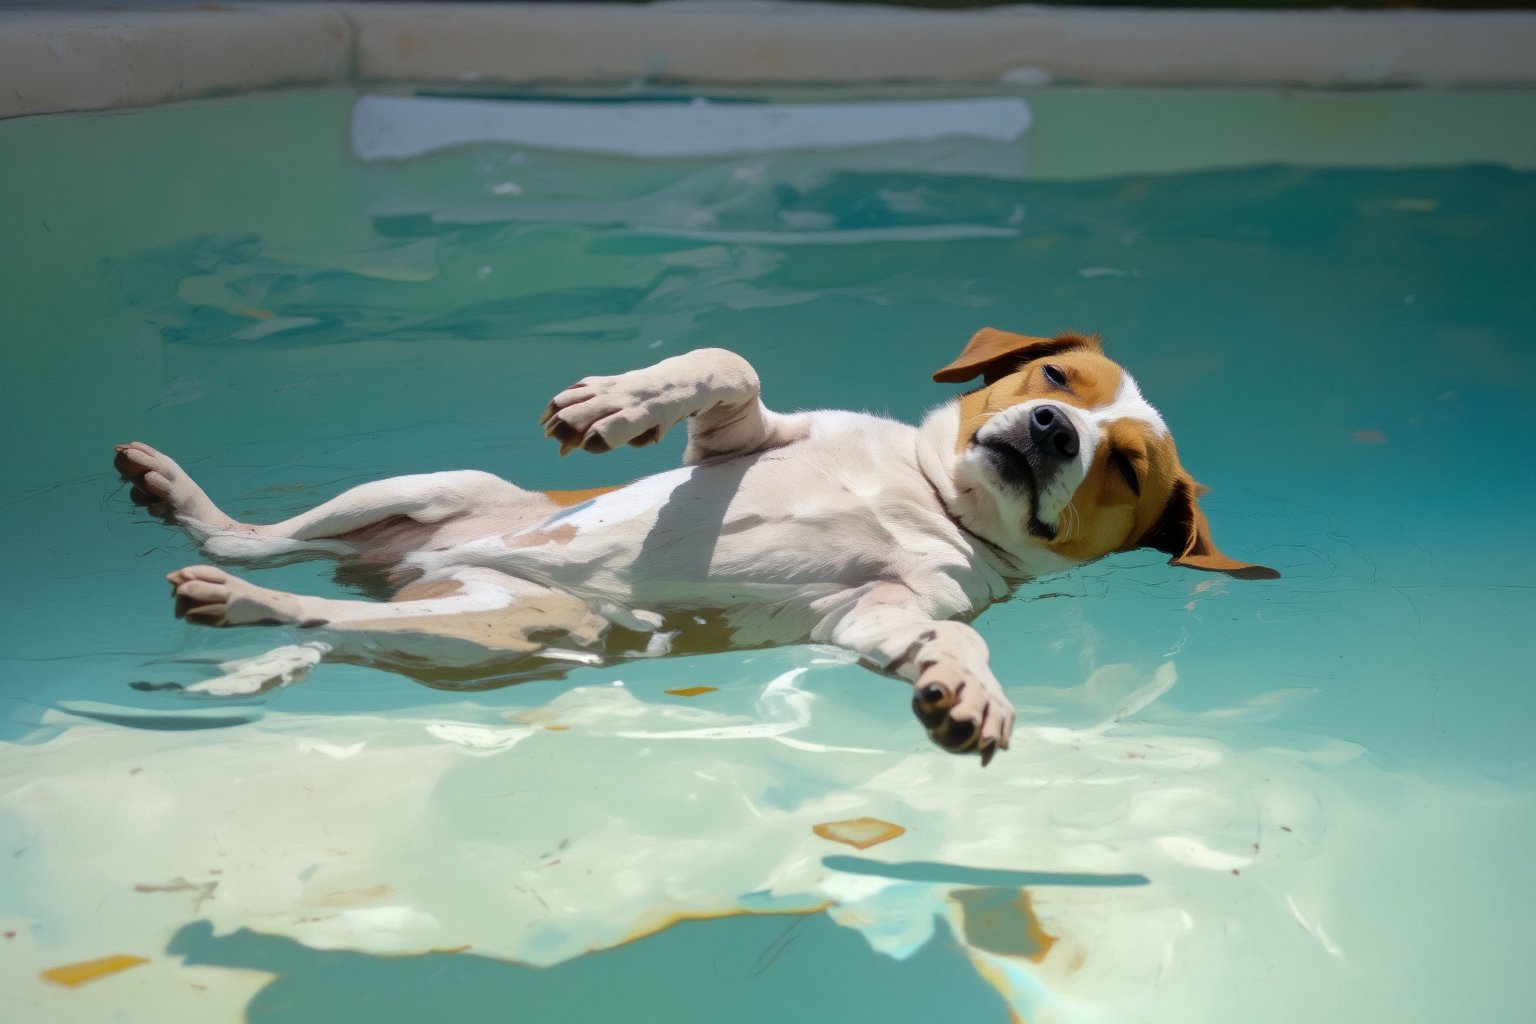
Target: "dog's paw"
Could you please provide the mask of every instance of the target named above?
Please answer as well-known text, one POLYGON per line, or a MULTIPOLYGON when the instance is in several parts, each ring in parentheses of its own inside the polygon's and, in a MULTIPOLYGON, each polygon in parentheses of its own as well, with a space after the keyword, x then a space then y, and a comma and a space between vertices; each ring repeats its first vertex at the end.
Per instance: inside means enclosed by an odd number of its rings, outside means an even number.
POLYGON ((114 467, 122 479, 131 484, 131 499, 157 516, 174 519, 190 519, 212 526, 232 525, 233 521, 222 514, 202 490, 173 459, 144 443, 136 441, 115 446, 114 467))
POLYGON ((687 415, 687 410, 673 407, 676 403, 663 394, 668 388, 647 386, 638 372, 614 377, 587 376, 553 397, 540 417, 546 436, 558 440, 563 455, 576 448, 596 454, 606 452, 625 444, 638 447, 659 441, 664 432, 687 415))
POLYGON ((259 587, 213 566, 195 565, 174 571, 165 577, 172 585, 176 616, 192 623, 211 626, 252 625, 317 625, 321 623, 305 621, 295 596, 259 587))
POLYGON ((1016 711, 1000 684, 985 663, 976 663, 964 648, 953 647, 940 637, 924 643, 917 657, 917 677, 914 683, 913 710, 935 743, 946 750, 957 753, 979 753, 984 767, 999 750, 1008 748, 1016 711))

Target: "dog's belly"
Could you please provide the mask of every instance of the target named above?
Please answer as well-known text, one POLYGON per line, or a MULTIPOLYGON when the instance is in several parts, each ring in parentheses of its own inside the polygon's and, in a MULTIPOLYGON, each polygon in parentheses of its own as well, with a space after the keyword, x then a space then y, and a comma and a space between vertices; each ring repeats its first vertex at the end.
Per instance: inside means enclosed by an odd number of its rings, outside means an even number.
POLYGON ((779 474, 755 469, 744 474, 730 463, 665 472, 553 515, 532 528, 509 533, 490 542, 500 568, 521 576, 533 575, 563 589, 663 608, 714 608, 780 599, 820 584, 847 585, 867 577, 888 550, 874 513, 859 507, 836 507, 819 488, 810 488, 813 497, 788 498, 779 474))
POLYGON ((563 590, 592 602, 652 612, 670 619, 706 611, 720 612, 740 643, 790 642, 807 638, 823 612, 817 602, 874 580, 901 578, 909 566, 951 566, 950 588, 971 590, 957 578, 973 574, 959 532, 942 512, 924 478, 889 449, 821 459, 794 446, 757 455, 665 472, 555 513, 532 526, 474 540, 431 556, 442 564, 481 565, 563 590))

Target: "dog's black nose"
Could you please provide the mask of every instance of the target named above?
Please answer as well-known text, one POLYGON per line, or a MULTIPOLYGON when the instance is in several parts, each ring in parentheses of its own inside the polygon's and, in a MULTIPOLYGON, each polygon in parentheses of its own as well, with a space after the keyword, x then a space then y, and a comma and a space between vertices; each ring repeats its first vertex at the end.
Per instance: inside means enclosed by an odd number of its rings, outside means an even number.
POLYGON ((1079 438, 1076 430, 1065 414, 1057 406, 1042 404, 1034 407, 1029 414, 1029 433, 1032 442, 1038 450, 1047 455, 1064 459, 1075 458, 1079 450, 1079 438))

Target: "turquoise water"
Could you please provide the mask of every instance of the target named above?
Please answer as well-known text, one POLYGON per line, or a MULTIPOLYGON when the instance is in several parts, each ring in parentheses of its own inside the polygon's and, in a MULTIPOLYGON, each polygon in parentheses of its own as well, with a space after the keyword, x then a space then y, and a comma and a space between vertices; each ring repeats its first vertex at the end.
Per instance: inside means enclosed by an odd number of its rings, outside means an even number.
MULTIPOLYGON (((0 408, 11 453, 0 511, 7 548, 0 714, 0 975, 25 1020, 504 1020, 510 1006, 531 1020, 977 1020, 1186 1022, 1524 1020, 1536 993, 1526 962, 1536 901, 1525 854, 1536 835, 1530 624, 1535 621, 1536 177, 1527 165, 1331 166, 1304 152, 1285 164, 1029 176, 1015 155, 958 142, 696 162, 634 162, 485 145, 395 165, 354 163, 345 152, 350 93, 329 91, 0 123, 0 290, 7 316, 0 408), (382 672, 334 664, 261 699, 197 702, 162 688, 285 641, 274 633, 200 630, 173 620, 162 574, 200 559, 184 537, 133 508, 110 470, 111 444, 139 437, 173 453, 236 518, 277 520, 371 477, 472 466, 548 489, 620 482, 676 464, 681 444, 561 460, 534 423, 546 398, 579 374, 623 370, 700 345, 730 346, 758 366, 770 406, 861 408, 912 420, 953 392, 927 378, 985 323, 1031 333, 1095 330, 1171 423, 1224 550, 1283 571, 1276 583, 1218 582, 1134 552, 1026 587, 976 620, 1022 716, 1014 748, 986 770, 928 747, 900 689, 826 648, 799 648, 632 662, 477 694, 441 693, 382 672), (903 825, 904 835, 860 852, 818 837, 810 826, 864 815, 903 825), (38 971, 120 953, 148 962, 73 989, 43 982, 38 971)), ((260 571, 263 584, 311 593, 346 593, 315 563, 260 571)), ((1050 168, 1044 123, 1029 160, 1050 168)))

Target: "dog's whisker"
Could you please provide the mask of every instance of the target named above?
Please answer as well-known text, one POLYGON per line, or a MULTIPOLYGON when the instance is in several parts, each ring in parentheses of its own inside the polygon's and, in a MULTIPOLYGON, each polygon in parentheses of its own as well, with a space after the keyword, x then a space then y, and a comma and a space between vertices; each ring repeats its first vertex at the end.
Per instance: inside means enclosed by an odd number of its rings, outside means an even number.
POLYGON ((1078 512, 1075 506, 1069 502, 1062 510, 1062 524, 1058 535, 1060 540, 1069 540, 1073 538, 1081 524, 1078 512))

